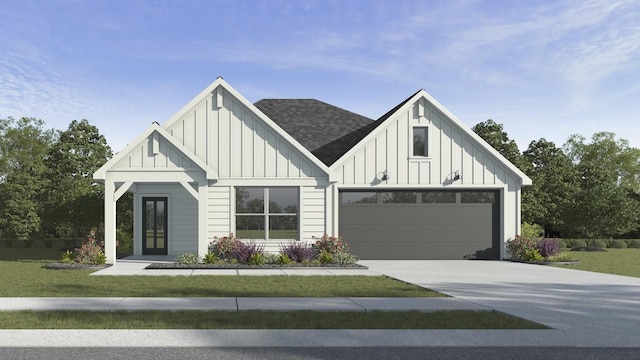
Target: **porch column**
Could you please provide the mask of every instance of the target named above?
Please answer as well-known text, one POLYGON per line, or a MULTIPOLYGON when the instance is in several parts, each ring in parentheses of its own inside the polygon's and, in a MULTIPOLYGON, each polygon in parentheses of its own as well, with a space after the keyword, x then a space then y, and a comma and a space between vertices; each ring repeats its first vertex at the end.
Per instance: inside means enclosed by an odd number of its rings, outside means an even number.
POLYGON ((104 250, 107 264, 115 264, 116 260, 116 216, 115 187, 115 183, 110 179, 105 179, 105 189, 104 194, 105 198, 104 207, 104 229, 105 227, 104 250))
POLYGON ((198 256, 204 256, 208 251, 208 239, 207 235, 208 213, 208 182, 205 178, 205 180, 198 183, 198 256))

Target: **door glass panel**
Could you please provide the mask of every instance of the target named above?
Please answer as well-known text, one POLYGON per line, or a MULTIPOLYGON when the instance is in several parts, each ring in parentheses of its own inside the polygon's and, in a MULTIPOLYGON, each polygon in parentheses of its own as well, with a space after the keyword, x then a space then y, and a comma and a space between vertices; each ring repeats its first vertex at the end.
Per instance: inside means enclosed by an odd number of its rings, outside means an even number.
POLYGON ((165 210, 164 205, 166 204, 162 201, 156 201, 156 211, 155 215, 156 219, 155 227, 156 233, 156 248, 165 248, 165 223, 164 225, 165 217, 165 210))
POLYGON ((154 248, 154 237, 155 223, 156 217, 154 216, 155 212, 155 202, 151 200, 145 202, 146 212, 145 217, 146 221, 145 228, 145 239, 144 243, 146 248, 150 249, 154 248))

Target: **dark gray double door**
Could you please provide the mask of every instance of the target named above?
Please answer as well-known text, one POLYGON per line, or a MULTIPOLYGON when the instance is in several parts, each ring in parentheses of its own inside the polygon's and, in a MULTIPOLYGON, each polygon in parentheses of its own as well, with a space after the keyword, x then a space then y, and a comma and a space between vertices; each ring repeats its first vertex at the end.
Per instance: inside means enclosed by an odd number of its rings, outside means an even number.
POLYGON ((439 191, 404 190, 382 192, 340 191, 339 226, 339 235, 351 245, 352 252, 362 259, 415 260, 448 260, 469 258, 484 259, 499 259, 499 236, 500 230, 499 191, 439 191))

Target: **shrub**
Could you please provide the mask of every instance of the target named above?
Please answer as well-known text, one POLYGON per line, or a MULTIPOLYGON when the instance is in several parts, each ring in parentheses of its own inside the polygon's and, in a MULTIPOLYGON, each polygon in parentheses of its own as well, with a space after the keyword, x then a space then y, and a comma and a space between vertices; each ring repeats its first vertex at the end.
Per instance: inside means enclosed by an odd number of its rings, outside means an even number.
POLYGON ((242 243, 237 239, 233 233, 230 233, 229 236, 221 237, 223 238, 214 237, 214 240, 210 243, 209 247, 209 251, 215 255, 219 258, 224 259, 229 259, 233 257, 232 253, 237 245, 242 243))
POLYGON ((598 249, 602 249, 606 248, 606 244, 605 241, 601 240, 593 240, 589 243, 589 247, 591 248, 598 249))
POLYGON ((61 257, 61 262, 66 264, 70 264, 74 263, 75 254, 72 251, 68 250, 64 252, 61 257))
POLYGON ((587 245, 585 241, 580 239, 576 239, 572 241, 571 248, 586 248, 587 246, 587 245))
POLYGON ((535 250, 535 246, 536 242, 532 239, 517 235, 515 238, 507 241, 506 247, 510 254, 513 259, 518 260, 523 260, 528 261, 526 254, 527 250, 535 250))
POLYGON ((356 263, 359 260, 357 256, 354 255, 347 252, 338 252, 334 254, 333 255, 333 263, 341 265, 352 265, 356 263))
POLYGON ((631 248, 640 249, 640 239, 634 239, 629 243, 628 247, 631 248))
POLYGON ((217 256, 213 253, 208 253, 206 254, 205 254, 202 260, 203 263, 208 264, 215 264, 218 260, 217 256))
POLYGON ((279 264, 280 257, 281 255, 280 254, 270 253, 264 253, 263 256, 265 265, 266 264, 279 264))
POLYGON ((290 259, 295 262, 302 262, 305 260, 310 260, 314 258, 315 254, 315 250, 305 242, 295 241, 291 241, 285 245, 281 245, 281 253, 285 255, 290 259))
POLYGON ((548 261, 557 262, 567 262, 574 261, 570 256, 569 254, 558 254, 560 255, 553 256, 547 259, 548 261))
POLYGON ((197 254, 191 253, 186 253, 179 255, 176 259, 176 261, 180 264, 189 265, 193 265, 197 264, 201 262, 201 260, 197 254))
POLYGON ((101 265, 106 263, 106 258, 102 247, 103 245, 96 240, 96 231, 91 229, 90 234, 87 238, 75 252, 75 257, 74 261, 77 263, 91 265, 101 265))
POLYGON ((569 247, 566 240, 562 239, 555 239, 558 244, 559 248, 562 249, 567 248, 569 247))
POLYGON ((543 236, 544 232, 544 230, 541 225, 528 223, 524 222, 526 223, 522 223, 521 232, 521 236, 532 239, 539 239, 543 236))
POLYGON ((331 264, 333 261, 333 255, 329 252, 325 250, 322 250, 318 255, 317 257, 319 262, 322 264, 331 264))
POLYGON ((244 242, 238 241, 235 245, 230 255, 240 263, 250 263, 251 257, 255 254, 262 254, 264 251, 264 245, 259 245, 252 241, 248 242, 244 242))
POLYGON ((264 254, 260 252, 254 252, 256 253, 252 253, 248 261, 249 264, 252 265, 261 265, 265 264, 265 261, 264 254))
POLYGON ((613 248, 622 249, 627 248, 627 243, 623 240, 617 239, 612 241, 610 247, 613 248))
POLYGON ((537 249, 539 253, 543 258, 547 258, 555 255, 558 253, 560 248, 558 242, 554 239, 546 239, 546 238, 541 240, 535 244, 535 249, 537 249))
POLYGON ((326 234, 322 234, 324 235, 319 239, 311 246, 316 253, 319 254, 323 251, 325 251, 332 255, 338 252, 349 252, 350 248, 348 244, 339 237, 331 236, 331 237, 326 234))
POLYGON ((536 262, 543 261, 544 257, 540 254, 539 250, 534 248, 530 248, 525 251, 525 257, 522 259, 529 262, 536 262))
POLYGON ((279 254, 278 255, 277 264, 286 265, 293 263, 293 260, 287 255, 283 253, 279 254))

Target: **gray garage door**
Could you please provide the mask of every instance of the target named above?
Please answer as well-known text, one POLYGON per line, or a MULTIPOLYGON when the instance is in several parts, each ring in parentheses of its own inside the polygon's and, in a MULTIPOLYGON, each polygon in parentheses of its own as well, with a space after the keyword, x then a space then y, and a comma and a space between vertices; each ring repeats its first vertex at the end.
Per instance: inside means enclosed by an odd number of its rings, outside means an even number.
POLYGON ((340 236, 351 245, 352 251, 362 259, 448 260, 469 258, 486 259, 499 259, 499 191, 400 191, 384 192, 340 191, 339 225, 340 236))

